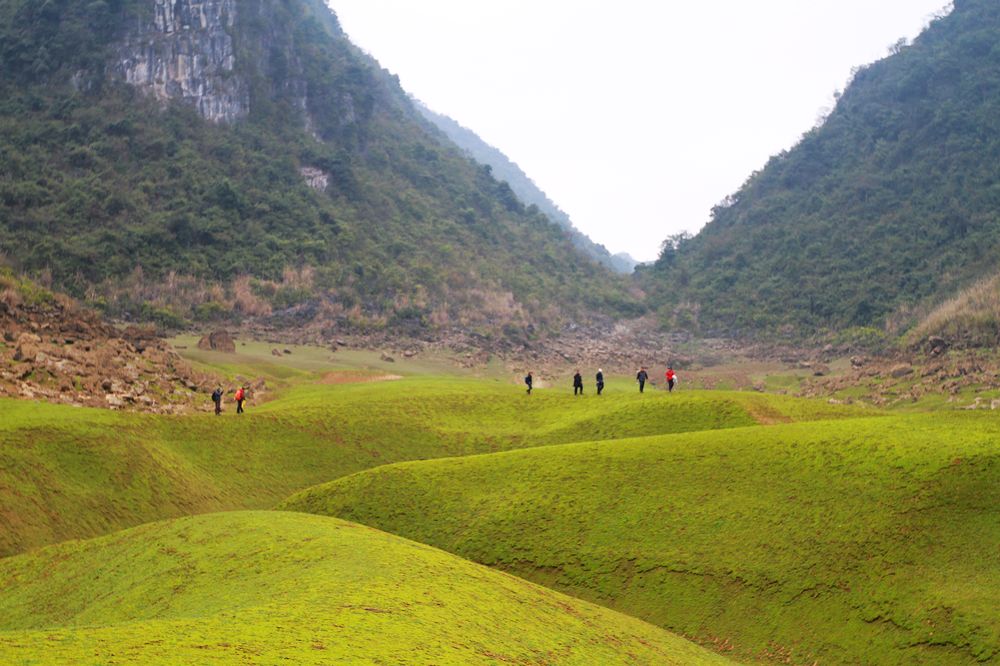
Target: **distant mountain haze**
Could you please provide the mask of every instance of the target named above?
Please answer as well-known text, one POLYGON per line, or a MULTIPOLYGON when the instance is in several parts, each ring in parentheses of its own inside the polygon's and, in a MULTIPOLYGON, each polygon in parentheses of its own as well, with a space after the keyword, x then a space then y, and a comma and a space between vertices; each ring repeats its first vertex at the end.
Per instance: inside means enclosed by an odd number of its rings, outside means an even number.
POLYGON ((870 326, 895 332, 912 324, 918 312, 977 280, 995 273, 1000 262, 1000 31, 1000 3, 984 0, 958 0, 950 14, 937 19, 912 44, 898 43, 890 56, 858 71, 827 119, 792 149, 775 156, 740 189, 713 210, 712 220, 695 238, 672 238, 653 267, 642 271, 641 280, 664 321, 672 325, 740 335, 782 330, 801 334, 870 326))
POLYGON ((539 327, 558 328, 564 321, 633 315, 642 311, 624 278, 614 275, 577 248, 578 241, 461 151, 418 112, 395 78, 347 40, 336 17, 322 0, 177 0, 98 0, 94 2, 10 0, 0 4, 0 233, 6 261, 115 315, 150 318, 169 324, 281 314, 289 325, 319 316, 338 326, 418 331, 449 326, 466 326, 517 337, 539 327))
POLYGON ((488 144, 475 133, 448 116, 434 112, 422 103, 416 102, 417 109, 477 162, 490 166, 495 177, 508 184, 525 205, 534 205, 551 220, 568 231, 575 245, 584 252, 606 266, 620 273, 631 273, 638 262, 627 253, 612 254, 602 245, 596 243, 587 236, 575 228, 568 214, 561 210, 531 179, 522 169, 498 149, 488 144))

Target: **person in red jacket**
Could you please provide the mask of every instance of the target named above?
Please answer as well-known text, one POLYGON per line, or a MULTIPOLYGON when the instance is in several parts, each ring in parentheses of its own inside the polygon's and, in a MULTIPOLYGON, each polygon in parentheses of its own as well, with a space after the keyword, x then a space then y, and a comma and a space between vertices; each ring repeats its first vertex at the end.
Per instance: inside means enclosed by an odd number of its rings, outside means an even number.
POLYGON ((672 391, 675 385, 676 379, 676 374, 672 368, 673 367, 668 367, 665 373, 665 376, 669 392, 673 392, 672 391))
POLYGON ((243 404, 246 398, 245 388, 241 386, 237 390, 234 397, 237 404, 237 414, 241 414, 244 413, 243 404))

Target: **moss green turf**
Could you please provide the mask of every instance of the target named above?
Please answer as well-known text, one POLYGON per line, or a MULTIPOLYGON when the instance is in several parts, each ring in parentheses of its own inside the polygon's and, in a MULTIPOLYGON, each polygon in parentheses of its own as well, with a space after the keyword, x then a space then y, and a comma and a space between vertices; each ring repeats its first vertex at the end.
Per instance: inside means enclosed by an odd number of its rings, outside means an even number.
POLYGON ((282 507, 337 516, 411 538, 633 615, 710 645, 731 647, 738 659, 811 664, 934 664, 996 663, 1000 656, 1000 420, 992 414, 945 412, 723 430, 555 446, 472 457, 397 464, 364 472, 300 493, 282 507))
POLYGON ((146 525, 95 540, 65 543, 0 561, 0 663, 12 665, 209 664, 496 664, 725 664, 728 660, 646 623, 463 560, 447 553, 366 528, 329 518, 277 512, 215 514, 146 525))
POLYGON ((859 413, 848 409, 763 395, 692 393, 677 395, 624 393, 614 397, 575 399, 565 391, 540 391, 530 397, 508 385, 464 379, 415 378, 394 382, 339 385, 301 384, 286 391, 282 398, 260 405, 251 403, 246 414, 237 417, 229 404, 225 415, 162 416, 124 413, 0 399, 0 557, 66 539, 91 537, 155 520, 220 510, 268 508, 298 490, 385 463, 481 453, 555 443, 743 426, 761 420, 790 420, 859 413))

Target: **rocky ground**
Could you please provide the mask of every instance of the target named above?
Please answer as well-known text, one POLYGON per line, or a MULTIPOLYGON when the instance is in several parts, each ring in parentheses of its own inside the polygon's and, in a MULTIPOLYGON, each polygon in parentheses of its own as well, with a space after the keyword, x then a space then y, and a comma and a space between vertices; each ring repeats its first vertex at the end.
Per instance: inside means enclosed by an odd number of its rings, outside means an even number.
POLYGON ((848 402, 857 398, 878 406, 902 406, 918 402, 930 396, 944 396, 946 402, 964 404, 967 409, 1000 409, 1000 401, 993 394, 1000 389, 1000 359, 990 350, 953 350, 930 356, 916 352, 896 354, 878 358, 852 357, 850 371, 809 379, 798 393, 806 397, 828 397, 832 400, 848 402), (968 396, 983 393, 973 398, 968 396))
MULTIPOLYGON (((988 392, 1000 390, 1000 356, 988 350, 953 349, 942 338, 930 338, 918 348, 873 356, 842 348, 809 349, 765 344, 746 346, 723 340, 698 340, 661 332, 653 321, 644 319, 585 327, 569 326, 556 336, 494 337, 460 329, 440 331, 431 336, 398 336, 388 332, 360 335, 338 335, 314 330, 243 327, 239 336, 272 341, 276 357, 288 353, 281 343, 319 344, 334 352, 345 347, 378 351, 384 361, 405 360, 425 355, 449 359, 458 367, 473 369, 499 364, 515 378, 532 371, 540 386, 565 381, 577 367, 588 377, 600 367, 609 375, 630 375, 645 365, 655 383, 667 365, 675 366, 688 386, 766 390, 761 374, 797 373, 800 381, 785 392, 842 402, 860 400, 881 406, 906 405, 936 394, 971 408, 1000 409, 1000 400, 988 392), (985 395, 968 405, 968 393, 985 395)), ((48 294, 23 297, 16 289, 0 288, 0 395, 72 404, 165 413, 210 409, 209 395, 221 379, 195 370, 149 328, 113 326, 64 296, 48 294)), ((234 353, 235 339, 223 329, 204 336, 199 347, 234 353)), ((262 392, 265 386, 249 382, 252 391, 262 392)), ((236 388, 223 384, 229 393, 236 388)))
POLYGON ((102 321, 97 314, 80 307, 66 297, 49 295, 29 301, 8 287, 0 300, 0 395, 78 405, 166 413, 175 413, 203 407, 218 379, 194 370, 150 329, 129 327, 122 330, 102 321))

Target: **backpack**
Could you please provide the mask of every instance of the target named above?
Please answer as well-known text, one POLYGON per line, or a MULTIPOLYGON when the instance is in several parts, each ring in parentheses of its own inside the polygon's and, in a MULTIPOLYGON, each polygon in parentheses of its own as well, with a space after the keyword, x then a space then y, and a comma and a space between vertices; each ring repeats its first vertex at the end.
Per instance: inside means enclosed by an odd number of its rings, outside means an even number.
POLYGON ((235 400, 239 401, 244 399, 244 391, 241 387, 236 393, 235 396, 235 400))

